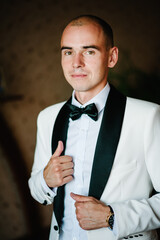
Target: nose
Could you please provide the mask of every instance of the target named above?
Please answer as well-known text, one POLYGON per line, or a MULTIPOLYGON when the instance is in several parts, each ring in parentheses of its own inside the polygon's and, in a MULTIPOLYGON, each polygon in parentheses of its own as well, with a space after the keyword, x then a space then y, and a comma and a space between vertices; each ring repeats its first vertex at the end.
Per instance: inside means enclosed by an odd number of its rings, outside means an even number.
POLYGON ((80 68, 84 66, 84 62, 83 55, 79 53, 77 54, 75 54, 73 58, 73 63, 72 61, 73 68, 80 68))

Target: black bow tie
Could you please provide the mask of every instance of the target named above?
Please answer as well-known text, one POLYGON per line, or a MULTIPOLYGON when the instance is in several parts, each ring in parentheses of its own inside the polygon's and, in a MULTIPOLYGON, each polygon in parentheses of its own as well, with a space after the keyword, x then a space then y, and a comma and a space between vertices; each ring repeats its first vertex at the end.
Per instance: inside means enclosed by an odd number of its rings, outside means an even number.
POLYGON ((98 111, 94 103, 87 105, 86 107, 82 108, 77 107, 71 104, 67 104, 67 105, 71 111, 69 115, 69 116, 72 120, 76 120, 81 117, 82 114, 86 114, 90 117, 95 121, 98 119, 98 111))

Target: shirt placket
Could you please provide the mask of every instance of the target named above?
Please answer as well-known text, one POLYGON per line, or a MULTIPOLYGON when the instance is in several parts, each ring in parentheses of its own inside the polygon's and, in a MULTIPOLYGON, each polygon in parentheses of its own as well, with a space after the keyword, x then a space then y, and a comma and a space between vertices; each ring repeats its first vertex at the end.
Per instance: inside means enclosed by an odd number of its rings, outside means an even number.
MULTIPOLYGON (((85 150, 87 134, 89 126, 89 120, 88 116, 84 115, 82 115, 80 119, 77 122, 79 130, 78 134, 78 138, 76 148, 75 167, 75 184, 74 193, 82 195, 85 193, 83 191, 84 187, 83 174, 83 170, 85 154, 85 150)), ((80 236, 82 230, 83 231, 80 227, 78 222, 75 218, 74 225, 74 233, 73 240, 80 240, 80 236)), ((73 210, 75 213, 75 206, 72 207, 74 208, 73 210)))

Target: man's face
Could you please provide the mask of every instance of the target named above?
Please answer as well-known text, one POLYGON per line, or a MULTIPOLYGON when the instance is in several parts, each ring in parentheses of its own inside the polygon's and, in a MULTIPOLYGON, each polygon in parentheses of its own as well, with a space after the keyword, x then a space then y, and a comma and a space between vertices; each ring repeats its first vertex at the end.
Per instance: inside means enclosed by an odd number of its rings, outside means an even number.
POLYGON ((79 93, 83 92, 88 93, 92 97, 94 96, 103 89, 107 82, 108 66, 108 62, 109 52, 106 47, 106 40, 103 32, 101 28, 98 24, 93 23, 89 23, 81 26, 76 26, 68 25, 64 31, 62 36, 61 43, 61 47, 62 55, 61 62, 65 78, 68 82, 78 94, 79 93))

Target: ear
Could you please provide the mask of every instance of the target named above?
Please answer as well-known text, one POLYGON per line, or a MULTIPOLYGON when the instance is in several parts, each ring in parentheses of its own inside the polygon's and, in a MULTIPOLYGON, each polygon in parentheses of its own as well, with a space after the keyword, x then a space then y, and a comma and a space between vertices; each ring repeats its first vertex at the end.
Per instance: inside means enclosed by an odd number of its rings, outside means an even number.
POLYGON ((108 67, 110 68, 113 68, 116 64, 118 60, 118 48, 116 47, 114 47, 109 50, 108 67))

